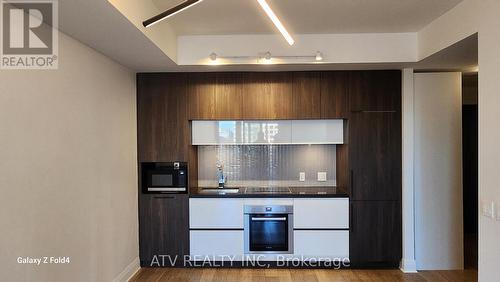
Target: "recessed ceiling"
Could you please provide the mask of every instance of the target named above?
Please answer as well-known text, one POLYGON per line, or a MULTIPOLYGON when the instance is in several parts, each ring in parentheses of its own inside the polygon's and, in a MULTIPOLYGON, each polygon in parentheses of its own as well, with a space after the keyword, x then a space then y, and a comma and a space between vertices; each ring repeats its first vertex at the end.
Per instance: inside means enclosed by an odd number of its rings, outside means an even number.
MULTIPOLYGON (((291 33, 300 34, 355 33, 371 33, 416 32, 463 0, 268 0, 269 4, 291 33)), ((255 0, 205 0, 199 4, 170 18, 166 22, 170 23, 178 35, 213 35, 236 34, 268 34, 276 32, 274 27, 255 0)), ((184 1, 182 0, 152 0, 160 11, 164 11, 184 1)))

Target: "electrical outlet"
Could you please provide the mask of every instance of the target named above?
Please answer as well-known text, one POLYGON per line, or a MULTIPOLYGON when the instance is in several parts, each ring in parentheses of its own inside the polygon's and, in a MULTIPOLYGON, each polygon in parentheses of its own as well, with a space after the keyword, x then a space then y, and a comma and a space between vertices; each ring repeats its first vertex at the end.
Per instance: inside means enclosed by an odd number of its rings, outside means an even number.
POLYGON ((327 173, 325 172, 318 172, 317 175, 317 181, 324 182, 328 181, 327 180, 327 173))
POLYGON ((300 172, 299 175, 299 180, 300 182, 304 182, 305 180, 305 172, 300 172))
POLYGON ((481 204, 482 215, 489 218, 495 218, 495 203, 492 201, 482 201, 481 204))

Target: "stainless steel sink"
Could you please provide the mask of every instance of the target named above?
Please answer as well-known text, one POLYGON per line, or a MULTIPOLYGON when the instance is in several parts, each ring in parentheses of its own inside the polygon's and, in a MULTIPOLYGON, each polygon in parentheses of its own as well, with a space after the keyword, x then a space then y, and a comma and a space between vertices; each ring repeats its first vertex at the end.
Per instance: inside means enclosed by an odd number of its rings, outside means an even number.
POLYGON ((232 194, 239 193, 240 189, 238 188, 204 188, 200 190, 200 193, 213 194, 232 194))

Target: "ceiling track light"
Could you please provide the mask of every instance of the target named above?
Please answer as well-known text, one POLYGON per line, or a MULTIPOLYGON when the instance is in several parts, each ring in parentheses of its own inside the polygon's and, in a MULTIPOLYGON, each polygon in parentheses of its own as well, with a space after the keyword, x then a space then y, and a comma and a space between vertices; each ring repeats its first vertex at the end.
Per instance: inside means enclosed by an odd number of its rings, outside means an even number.
POLYGON ((178 5, 171 8, 164 12, 142 22, 144 27, 149 27, 172 16, 185 10, 203 1, 204 0, 186 0, 178 5))
POLYGON ((318 50, 315 55, 309 55, 287 56, 273 56, 268 50, 267 52, 258 54, 257 56, 220 56, 213 52, 209 54, 208 58, 212 63, 216 62, 219 58, 224 59, 231 59, 238 60, 245 59, 250 60, 255 59, 259 62, 262 62, 267 64, 271 63, 273 58, 280 59, 296 59, 300 60, 305 59, 312 59, 318 62, 323 61, 323 54, 318 50))
POLYGON ((283 25, 279 19, 275 14, 271 8, 266 1, 267 0, 257 0, 260 5, 265 12, 271 20, 275 26, 280 32, 288 43, 289 45, 293 45, 294 44, 294 40, 283 25))

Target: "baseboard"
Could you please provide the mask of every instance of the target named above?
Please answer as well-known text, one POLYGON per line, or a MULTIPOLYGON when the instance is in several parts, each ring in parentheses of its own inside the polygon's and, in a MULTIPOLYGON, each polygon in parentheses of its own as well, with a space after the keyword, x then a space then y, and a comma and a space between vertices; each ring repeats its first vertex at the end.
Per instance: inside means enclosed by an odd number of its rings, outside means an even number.
POLYGON ((120 274, 113 279, 113 282, 126 282, 130 280, 137 272, 140 268, 139 261, 139 257, 136 257, 120 274))
POLYGON ((414 260, 408 260, 402 259, 400 263, 400 270, 405 273, 417 273, 416 265, 416 261, 414 260))

